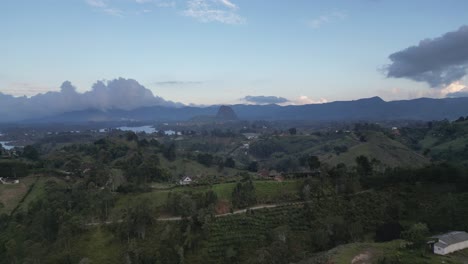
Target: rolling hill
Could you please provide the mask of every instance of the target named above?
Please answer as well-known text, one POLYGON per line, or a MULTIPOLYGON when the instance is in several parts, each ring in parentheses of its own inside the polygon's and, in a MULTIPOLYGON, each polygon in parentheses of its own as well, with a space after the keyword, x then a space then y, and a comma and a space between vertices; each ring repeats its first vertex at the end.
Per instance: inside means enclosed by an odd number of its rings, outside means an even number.
POLYGON ((342 153, 339 155, 334 154, 323 157, 323 161, 332 165, 336 165, 340 163, 343 163, 347 165, 354 165, 356 157, 362 155, 370 158, 374 158, 382 163, 383 165, 391 167, 401 166, 406 167, 419 167, 429 163, 429 159, 405 146, 401 143, 391 139, 382 133, 378 132, 366 132, 366 142, 362 142, 352 147, 346 152, 342 153))

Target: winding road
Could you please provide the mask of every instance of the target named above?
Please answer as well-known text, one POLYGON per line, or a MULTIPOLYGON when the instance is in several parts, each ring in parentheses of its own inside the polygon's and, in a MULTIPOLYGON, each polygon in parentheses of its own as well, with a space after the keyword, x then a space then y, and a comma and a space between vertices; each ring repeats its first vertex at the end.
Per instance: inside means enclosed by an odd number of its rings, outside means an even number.
MULTIPOLYGON (((228 213, 215 215, 215 217, 224 217, 236 214, 243 214, 250 210, 258 210, 272 208, 288 205, 296 205, 306 203, 304 202, 296 202, 292 203, 271 204, 263 205, 257 205, 255 206, 237 210, 231 213, 228 213)), ((114 220, 116 221, 95 222, 93 222, 85 224, 87 226, 92 226, 107 225, 115 223, 121 223, 124 221, 122 220, 114 220)), ((181 221, 183 217, 179 216, 175 216, 173 217, 160 217, 155 220, 159 221, 181 221)))

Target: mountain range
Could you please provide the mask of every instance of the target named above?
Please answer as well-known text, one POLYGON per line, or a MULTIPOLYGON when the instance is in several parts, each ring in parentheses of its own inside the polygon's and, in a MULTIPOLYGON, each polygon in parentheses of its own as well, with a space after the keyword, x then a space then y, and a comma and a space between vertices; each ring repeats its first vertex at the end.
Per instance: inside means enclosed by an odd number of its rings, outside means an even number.
MULTIPOLYGON (((247 105, 239 104, 230 106, 240 120, 296 120, 319 121, 372 121, 395 120, 430 120, 455 119, 461 116, 468 116, 468 97, 435 99, 427 98, 422 98, 410 100, 391 101, 387 102, 378 97, 374 97, 350 101, 341 101, 319 104, 282 106, 273 104, 267 105, 247 105)), ((153 106, 142 107, 130 110, 117 109, 117 108, 106 110, 90 109, 63 113, 46 117, 23 120, 24 123, 66 123, 133 120, 138 121, 187 121, 202 116, 216 116, 220 108, 219 104, 214 106, 203 107, 183 106, 185 107, 153 106)))

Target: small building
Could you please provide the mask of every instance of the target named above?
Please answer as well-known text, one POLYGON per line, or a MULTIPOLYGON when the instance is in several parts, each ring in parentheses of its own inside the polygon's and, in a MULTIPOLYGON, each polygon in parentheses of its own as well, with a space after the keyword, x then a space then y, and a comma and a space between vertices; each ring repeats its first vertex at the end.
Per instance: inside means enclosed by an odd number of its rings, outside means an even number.
POLYGON ((188 185, 192 183, 192 179, 190 177, 186 176, 182 178, 179 182, 180 185, 188 185))
POLYGON ((249 140, 257 139, 260 135, 261 134, 255 133, 243 133, 242 135, 249 140))
POLYGON ((433 253, 440 255, 446 255, 456 251, 462 250, 468 248, 468 233, 463 231, 456 231, 448 233, 442 235, 434 236, 435 240, 433 246, 433 253))

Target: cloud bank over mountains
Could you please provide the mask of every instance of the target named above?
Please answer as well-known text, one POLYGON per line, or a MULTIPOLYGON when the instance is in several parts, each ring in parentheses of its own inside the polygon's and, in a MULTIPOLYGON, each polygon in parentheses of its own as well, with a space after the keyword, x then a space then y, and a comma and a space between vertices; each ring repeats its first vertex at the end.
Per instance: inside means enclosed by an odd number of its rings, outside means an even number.
POLYGON ((49 92, 29 97, 16 97, 4 94, 0 92, 0 114, 2 117, 2 121, 8 121, 28 119, 52 115, 66 112, 90 109, 108 110, 111 109, 120 109, 129 110, 141 107, 150 106, 158 106, 179 107, 184 105, 166 100, 158 96, 153 95, 151 91, 132 79, 120 78, 105 82, 100 80, 94 84, 91 90, 83 93, 77 92, 75 87, 68 81, 62 83, 60 92, 49 92))
POLYGON ((289 102, 289 100, 283 97, 271 96, 246 96, 242 99, 240 99, 249 103, 258 104, 278 104, 285 103, 289 102))
POLYGON ((269 104, 288 105, 295 105, 316 104, 327 103, 328 101, 327 99, 321 98, 317 100, 312 99, 307 96, 302 95, 295 99, 288 99, 283 97, 273 96, 263 96, 265 95, 253 96, 249 95, 242 98, 240 100, 249 104, 265 105, 269 104))

